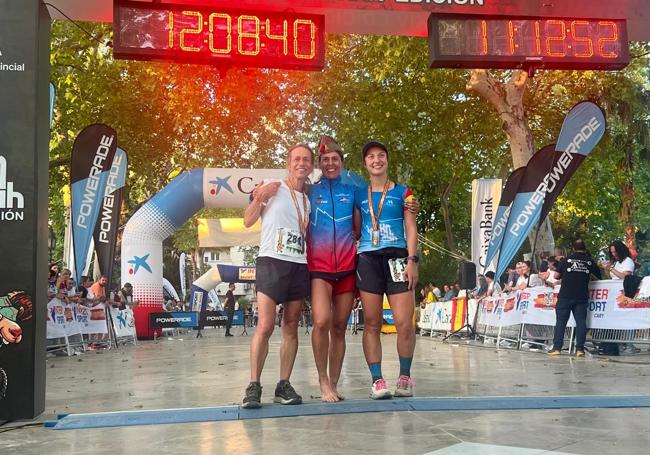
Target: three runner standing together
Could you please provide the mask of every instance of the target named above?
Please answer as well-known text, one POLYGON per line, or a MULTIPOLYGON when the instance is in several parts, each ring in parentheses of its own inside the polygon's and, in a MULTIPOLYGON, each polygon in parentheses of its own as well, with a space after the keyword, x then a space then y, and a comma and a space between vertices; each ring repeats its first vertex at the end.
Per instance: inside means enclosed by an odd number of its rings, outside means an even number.
POLYGON ((268 351, 268 341, 273 331, 276 305, 283 302, 285 309, 282 332, 280 379, 276 387, 274 401, 283 404, 300 404, 302 399, 288 382, 298 348, 297 322, 305 298, 311 294, 314 328, 312 335, 312 345, 319 378, 322 402, 335 402, 343 399, 337 388, 345 352, 345 333, 357 286, 361 293, 364 316, 363 347, 372 378, 371 398, 388 398, 392 395, 382 377, 380 332, 383 313, 383 295, 387 295, 394 313, 401 370, 394 396, 412 396, 413 382, 409 376, 415 343, 413 320, 414 304, 413 290, 417 282, 417 230, 415 222, 417 203, 412 201, 410 189, 388 180, 388 150, 382 143, 370 142, 363 149, 364 163, 371 179, 369 187, 359 187, 342 181, 343 152, 332 138, 323 135, 318 150, 322 177, 315 185, 307 186, 306 181, 313 168, 313 153, 307 145, 298 145, 289 150, 287 159, 288 177, 285 181, 265 181, 257 189, 244 217, 245 226, 250 226, 262 217, 262 232, 257 267, 257 287, 260 322, 251 343, 251 377, 242 406, 248 408, 261 407, 261 374, 268 351), (360 238, 359 256, 356 250, 356 238, 360 238))

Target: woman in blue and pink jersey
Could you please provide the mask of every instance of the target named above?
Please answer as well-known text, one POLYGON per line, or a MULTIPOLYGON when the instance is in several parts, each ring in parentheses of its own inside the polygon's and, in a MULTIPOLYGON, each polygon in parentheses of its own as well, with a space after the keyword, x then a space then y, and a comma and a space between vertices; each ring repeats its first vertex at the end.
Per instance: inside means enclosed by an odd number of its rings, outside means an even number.
POLYGON ((357 286, 360 292, 363 305, 364 321, 363 344, 364 352, 372 377, 371 399, 391 398, 391 394, 381 372, 382 352, 380 334, 383 317, 383 299, 386 294, 392 309, 397 333, 397 348, 400 364, 400 371, 394 396, 399 397, 409 397, 413 395, 413 383, 410 371, 415 344, 414 315, 414 290, 418 279, 417 232, 416 215, 406 210, 405 203, 413 197, 409 188, 391 181, 388 175, 388 148, 379 142, 370 142, 363 147, 364 164, 370 176, 370 185, 366 188, 358 189, 355 194, 355 226, 361 226, 357 271, 357 286))
POLYGON ((321 400, 325 402, 335 402, 343 399, 337 388, 346 348, 345 337, 348 321, 352 307, 355 289, 355 270, 356 248, 353 228, 354 198, 357 187, 342 181, 341 172, 343 164, 343 154, 339 145, 330 136, 322 136, 319 146, 319 166, 322 172, 322 178, 310 188, 310 199, 311 209, 307 245, 307 257, 311 280, 311 296, 313 323, 312 346, 318 373, 321 392, 321 400))

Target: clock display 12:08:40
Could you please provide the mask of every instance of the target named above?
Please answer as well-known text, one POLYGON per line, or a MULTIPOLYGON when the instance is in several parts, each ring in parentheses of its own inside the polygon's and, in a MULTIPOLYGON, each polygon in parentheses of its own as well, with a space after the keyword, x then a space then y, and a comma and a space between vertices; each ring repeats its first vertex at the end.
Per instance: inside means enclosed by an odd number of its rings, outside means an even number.
POLYGON ((114 55, 118 58, 159 60, 251 66, 316 70, 324 68, 324 17, 320 15, 304 15, 293 13, 249 11, 245 12, 210 8, 192 9, 178 5, 162 7, 150 4, 139 5, 134 2, 116 2, 114 17, 115 42, 114 55))

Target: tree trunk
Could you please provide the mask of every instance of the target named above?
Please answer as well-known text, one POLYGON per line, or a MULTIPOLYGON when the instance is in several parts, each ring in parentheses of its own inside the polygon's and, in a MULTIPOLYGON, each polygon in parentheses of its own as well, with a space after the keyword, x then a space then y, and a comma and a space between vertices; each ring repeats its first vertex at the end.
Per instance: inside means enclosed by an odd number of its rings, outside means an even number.
MULTIPOLYGON (((527 72, 520 70, 514 70, 507 81, 503 82, 493 77, 487 70, 481 69, 471 70, 471 76, 466 88, 470 91, 475 92, 487 100, 499 115, 502 121, 502 126, 510 146, 513 168, 516 169, 526 165, 535 152, 533 137, 523 103, 523 99, 528 79, 527 72)), ((550 222, 548 218, 542 223, 536 245, 536 251, 552 251, 554 247, 554 240, 550 222)), ((534 242, 535 233, 534 231, 528 236, 531 244, 531 250, 534 242)))
POLYGON ((628 142, 623 160, 620 165, 619 169, 622 175, 625 176, 621 197, 620 220, 624 226, 634 225, 635 195, 633 181, 633 161, 632 144, 628 142))

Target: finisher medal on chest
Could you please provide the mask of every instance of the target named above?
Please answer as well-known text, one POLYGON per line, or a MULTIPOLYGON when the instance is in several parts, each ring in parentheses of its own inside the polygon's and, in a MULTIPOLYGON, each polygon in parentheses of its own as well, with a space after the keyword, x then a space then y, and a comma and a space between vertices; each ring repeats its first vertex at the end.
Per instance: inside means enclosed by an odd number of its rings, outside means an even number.
POLYGON ((387 180, 384 186, 378 207, 376 216, 372 199, 372 185, 368 185, 368 201, 369 209, 372 225, 371 243, 373 247, 379 247, 381 239, 379 227, 379 220, 384 204, 385 200, 390 184, 390 180, 387 180))
POLYGON ((373 247, 375 247, 379 246, 380 242, 380 231, 376 230, 373 230, 372 233, 371 242, 373 247))

